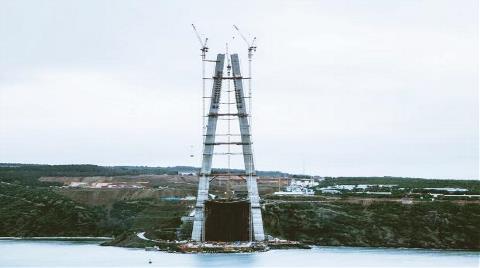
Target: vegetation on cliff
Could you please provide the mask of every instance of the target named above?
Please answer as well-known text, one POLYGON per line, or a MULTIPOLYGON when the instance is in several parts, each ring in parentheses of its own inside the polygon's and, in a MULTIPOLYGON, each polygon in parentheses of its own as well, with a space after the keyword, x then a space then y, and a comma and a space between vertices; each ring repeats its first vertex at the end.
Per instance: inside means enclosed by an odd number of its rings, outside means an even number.
POLYGON ((0 182, 0 236, 113 236, 128 232, 147 230, 158 238, 167 239, 175 239, 176 228, 181 224, 180 218, 187 213, 188 205, 179 201, 169 201, 148 199, 124 201, 120 199, 110 207, 96 206, 90 206, 78 203, 47 188, 26 186, 0 182))
POLYGON ((451 202, 424 202, 407 205, 394 202, 373 202, 369 204, 358 204, 336 201, 330 203, 308 202, 274 203, 266 205, 263 215, 267 233, 287 239, 296 240, 321 245, 392 247, 441 248, 456 249, 480 249, 480 206, 476 204, 459 204, 451 202))
POLYGON ((0 236, 102 236, 111 234, 109 226, 104 225, 104 213, 102 209, 83 206, 65 197, 59 195, 47 189, 15 185, 3 182, 0 182, 0 236))

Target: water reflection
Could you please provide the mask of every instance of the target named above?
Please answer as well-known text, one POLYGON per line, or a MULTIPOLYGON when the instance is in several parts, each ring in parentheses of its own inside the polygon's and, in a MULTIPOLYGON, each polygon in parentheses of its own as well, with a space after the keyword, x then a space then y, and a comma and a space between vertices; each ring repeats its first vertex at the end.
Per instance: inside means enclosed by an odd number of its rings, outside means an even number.
POLYGON ((195 262, 195 267, 255 267, 256 259, 263 253, 249 253, 233 254, 236 256, 232 258, 232 254, 218 254, 213 253, 209 254, 194 254, 192 255, 195 262))

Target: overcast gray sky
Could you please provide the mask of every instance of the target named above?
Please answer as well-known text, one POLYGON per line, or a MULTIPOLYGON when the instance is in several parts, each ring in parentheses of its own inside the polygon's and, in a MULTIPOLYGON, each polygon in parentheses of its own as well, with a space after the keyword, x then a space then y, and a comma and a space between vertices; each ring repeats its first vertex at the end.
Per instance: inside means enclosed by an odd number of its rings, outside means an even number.
MULTIPOLYGON (((231 25, 236 24, 249 36, 257 36, 258 46, 254 66, 254 146, 257 169, 337 176, 386 175, 437 178, 479 178, 478 80, 478 0, 354 1, 333 0, 303 1, 57 1, 17 1, 1 0, 0 5, 0 162, 45 163, 51 164, 86 163, 105 165, 148 165, 153 166, 198 165, 201 137, 201 91, 199 45, 189 24, 193 23, 210 38, 210 58, 224 50, 225 42, 243 58, 242 71, 246 72, 246 46, 239 40, 230 38, 235 34, 231 25), (195 156, 191 159, 191 144, 195 156)), ((225 163, 219 160, 217 166, 225 163)))

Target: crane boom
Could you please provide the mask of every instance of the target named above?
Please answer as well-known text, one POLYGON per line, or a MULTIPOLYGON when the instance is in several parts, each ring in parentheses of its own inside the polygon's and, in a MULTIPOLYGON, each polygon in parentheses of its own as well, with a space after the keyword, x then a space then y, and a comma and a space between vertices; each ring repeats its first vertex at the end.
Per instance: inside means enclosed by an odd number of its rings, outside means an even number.
POLYGON ((243 35, 239 28, 235 25, 233 25, 233 26, 247 45, 249 53, 249 57, 251 57, 253 52, 257 50, 256 49, 257 47, 255 45, 256 37, 253 38, 251 42, 248 42, 247 38, 243 35))
POLYGON ((205 48, 208 40, 208 38, 205 38, 205 41, 202 41, 202 39, 194 24, 191 24, 194 31, 199 42, 202 47, 202 49, 205 48))
POLYGON ((248 46, 250 47, 250 45, 248 41, 244 35, 242 33, 239 28, 235 25, 232 26, 237 30, 237 31, 241 37, 245 42, 247 45, 248 46))

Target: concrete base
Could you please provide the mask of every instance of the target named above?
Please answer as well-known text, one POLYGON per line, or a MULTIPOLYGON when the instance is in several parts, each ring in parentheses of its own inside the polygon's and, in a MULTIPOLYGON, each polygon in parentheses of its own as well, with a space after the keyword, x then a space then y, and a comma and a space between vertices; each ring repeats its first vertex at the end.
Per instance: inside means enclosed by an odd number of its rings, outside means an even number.
MULTIPOLYGON (((249 231, 251 228, 252 238, 253 241, 261 241, 265 240, 265 236, 263 226, 263 222, 260 205, 256 177, 252 176, 247 178, 248 200, 250 203, 250 219, 251 221, 249 231)), ((197 241, 205 241, 205 202, 208 201, 208 196, 209 178, 205 176, 200 177, 200 178, 196 204, 195 209, 195 213, 192 234, 192 240, 197 241)))
POLYGON ((250 241, 250 231, 251 227, 250 220, 250 202, 244 199, 234 200, 210 200, 205 202, 205 241, 229 242, 244 241, 250 241))

